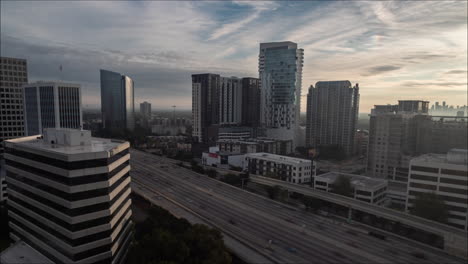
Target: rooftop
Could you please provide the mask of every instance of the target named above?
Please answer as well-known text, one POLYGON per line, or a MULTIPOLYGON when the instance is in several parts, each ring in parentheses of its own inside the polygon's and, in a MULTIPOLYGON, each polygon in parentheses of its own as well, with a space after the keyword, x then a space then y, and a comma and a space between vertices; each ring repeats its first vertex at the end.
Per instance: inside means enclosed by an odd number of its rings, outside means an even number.
POLYGON ((333 182, 341 175, 350 178, 351 184, 355 186, 374 188, 387 184, 387 180, 381 179, 373 178, 360 175, 351 174, 336 172, 329 172, 327 173, 315 176, 315 180, 325 179, 329 182, 333 182))
POLYGON ((0 263, 9 264, 19 264, 17 263, 26 264, 35 264, 39 263, 44 264, 53 264, 53 262, 43 255, 31 247, 23 241, 19 241, 14 244, 0 253, 0 263))
POLYGON ((44 151, 53 152, 60 154, 72 155, 73 154, 108 152, 127 142, 118 140, 99 138, 91 137, 90 131, 75 129, 45 129, 44 135, 38 135, 13 139, 7 140, 5 141, 7 145, 12 144, 25 147, 31 149, 36 149, 44 151))
POLYGON ((311 160, 297 158, 286 156, 279 155, 268 153, 262 152, 258 152, 260 153, 251 153, 244 155, 247 157, 258 158, 272 161, 285 162, 300 164, 300 163, 304 163, 308 162, 311 163, 311 160))
POLYGON ((432 153, 426 154, 416 157, 412 159, 413 161, 426 162, 433 164, 434 163, 441 163, 452 164, 463 165, 467 166, 468 160, 468 150, 466 149, 452 149, 446 154, 438 154, 432 153))

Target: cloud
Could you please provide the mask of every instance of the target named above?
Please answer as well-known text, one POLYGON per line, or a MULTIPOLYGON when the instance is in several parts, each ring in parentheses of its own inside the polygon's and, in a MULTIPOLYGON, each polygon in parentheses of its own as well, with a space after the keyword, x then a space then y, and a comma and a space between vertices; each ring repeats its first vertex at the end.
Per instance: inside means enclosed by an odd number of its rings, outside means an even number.
POLYGON ((445 72, 445 74, 467 74, 468 72, 467 70, 453 70, 445 72))
POLYGON ((368 76, 375 75, 391 71, 393 71, 401 69, 402 68, 398 66, 388 65, 384 65, 380 66, 376 66, 368 69, 367 73, 361 75, 366 76, 368 76))
MULTIPOLYGON (((366 113, 374 104, 389 103, 398 99, 395 90, 408 97, 420 96, 422 90, 430 88, 433 95, 439 97, 448 96, 441 89, 453 89, 446 101, 456 104, 466 99, 466 83, 467 39, 467 1, 382 1, 319 1, 277 2, 255 1, 215 2, 166 2, 162 1, 134 2, 78 1, 46 2, 1 1, 0 43, 3 56, 23 57, 28 59, 30 80, 59 79, 58 65, 65 67, 62 76, 65 80, 82 83, 86 95, 85 104, 100 104, 94 100, 99 94, 99 68, 114 70, 130 75, 135 82, 137 100, 150 100, 157 108, 173 105, 191 107, 191 73, 212 72, 228 76, 258 76, 258 50, 260 42, 290 40, 298 43, 305 53, 302 96, 306 94, 309 85, 321 80, 347 79, 361 86, 361 110, 366 113)), ((302 111, 306 107, 305 96, 302 101, 302 111)))

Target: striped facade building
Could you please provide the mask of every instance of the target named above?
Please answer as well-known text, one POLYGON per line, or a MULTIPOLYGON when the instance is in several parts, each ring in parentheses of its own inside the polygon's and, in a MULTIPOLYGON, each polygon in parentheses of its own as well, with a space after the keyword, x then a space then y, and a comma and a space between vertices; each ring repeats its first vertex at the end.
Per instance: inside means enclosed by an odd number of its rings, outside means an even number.
POLYGON ((8 201, 10 236, 15 241, 22 240, 56 263, 123 263, 131 237, 131 229, 130 168, 129 142, 125 142, 91 137, 90 131, 51 128, 44 130, 44 135, 25 137, 5 141, 5 155, 9 193, 8 201))

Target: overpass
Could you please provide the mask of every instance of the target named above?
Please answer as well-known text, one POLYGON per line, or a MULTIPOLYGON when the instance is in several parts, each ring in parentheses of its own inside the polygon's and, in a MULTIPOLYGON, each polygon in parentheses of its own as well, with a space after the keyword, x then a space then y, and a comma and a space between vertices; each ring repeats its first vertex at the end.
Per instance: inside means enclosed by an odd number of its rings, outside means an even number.
POLYGON ((269 186, 279 186, 290 191, 302 194, 314 198, 349 208, 349 212, 348 217, 351 217, 353 210, 364 212, 379 217, 396 222, 443 237, 443 250, 448 253, 466 259, 468 258, 467 253, 467 232, 463 230, 447 225, 443 224, 395 210, 368 203, 343 196, 314 189, 310 187, 286 182, 261 176, 254 175, 250 175, 250 181, 256 183, 269 186))

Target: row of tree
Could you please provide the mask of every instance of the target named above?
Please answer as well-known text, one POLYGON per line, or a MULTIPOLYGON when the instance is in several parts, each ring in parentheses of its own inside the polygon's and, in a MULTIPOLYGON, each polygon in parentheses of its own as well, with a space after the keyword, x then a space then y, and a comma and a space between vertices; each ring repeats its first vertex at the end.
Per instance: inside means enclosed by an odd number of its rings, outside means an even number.
POLYGON ((159 207, 151 207, 149 211, 149 217, 144 221, 135 225, 134 239, 128 253, 127 263, 160 264, 197 264, 201 263, 212 264, 224 263, 229 264, 232 262, 231 254, 224 244, 221 232, 204 225, 199 224, 191 225, 186 219, 178 219, 165 210, 159 207))

